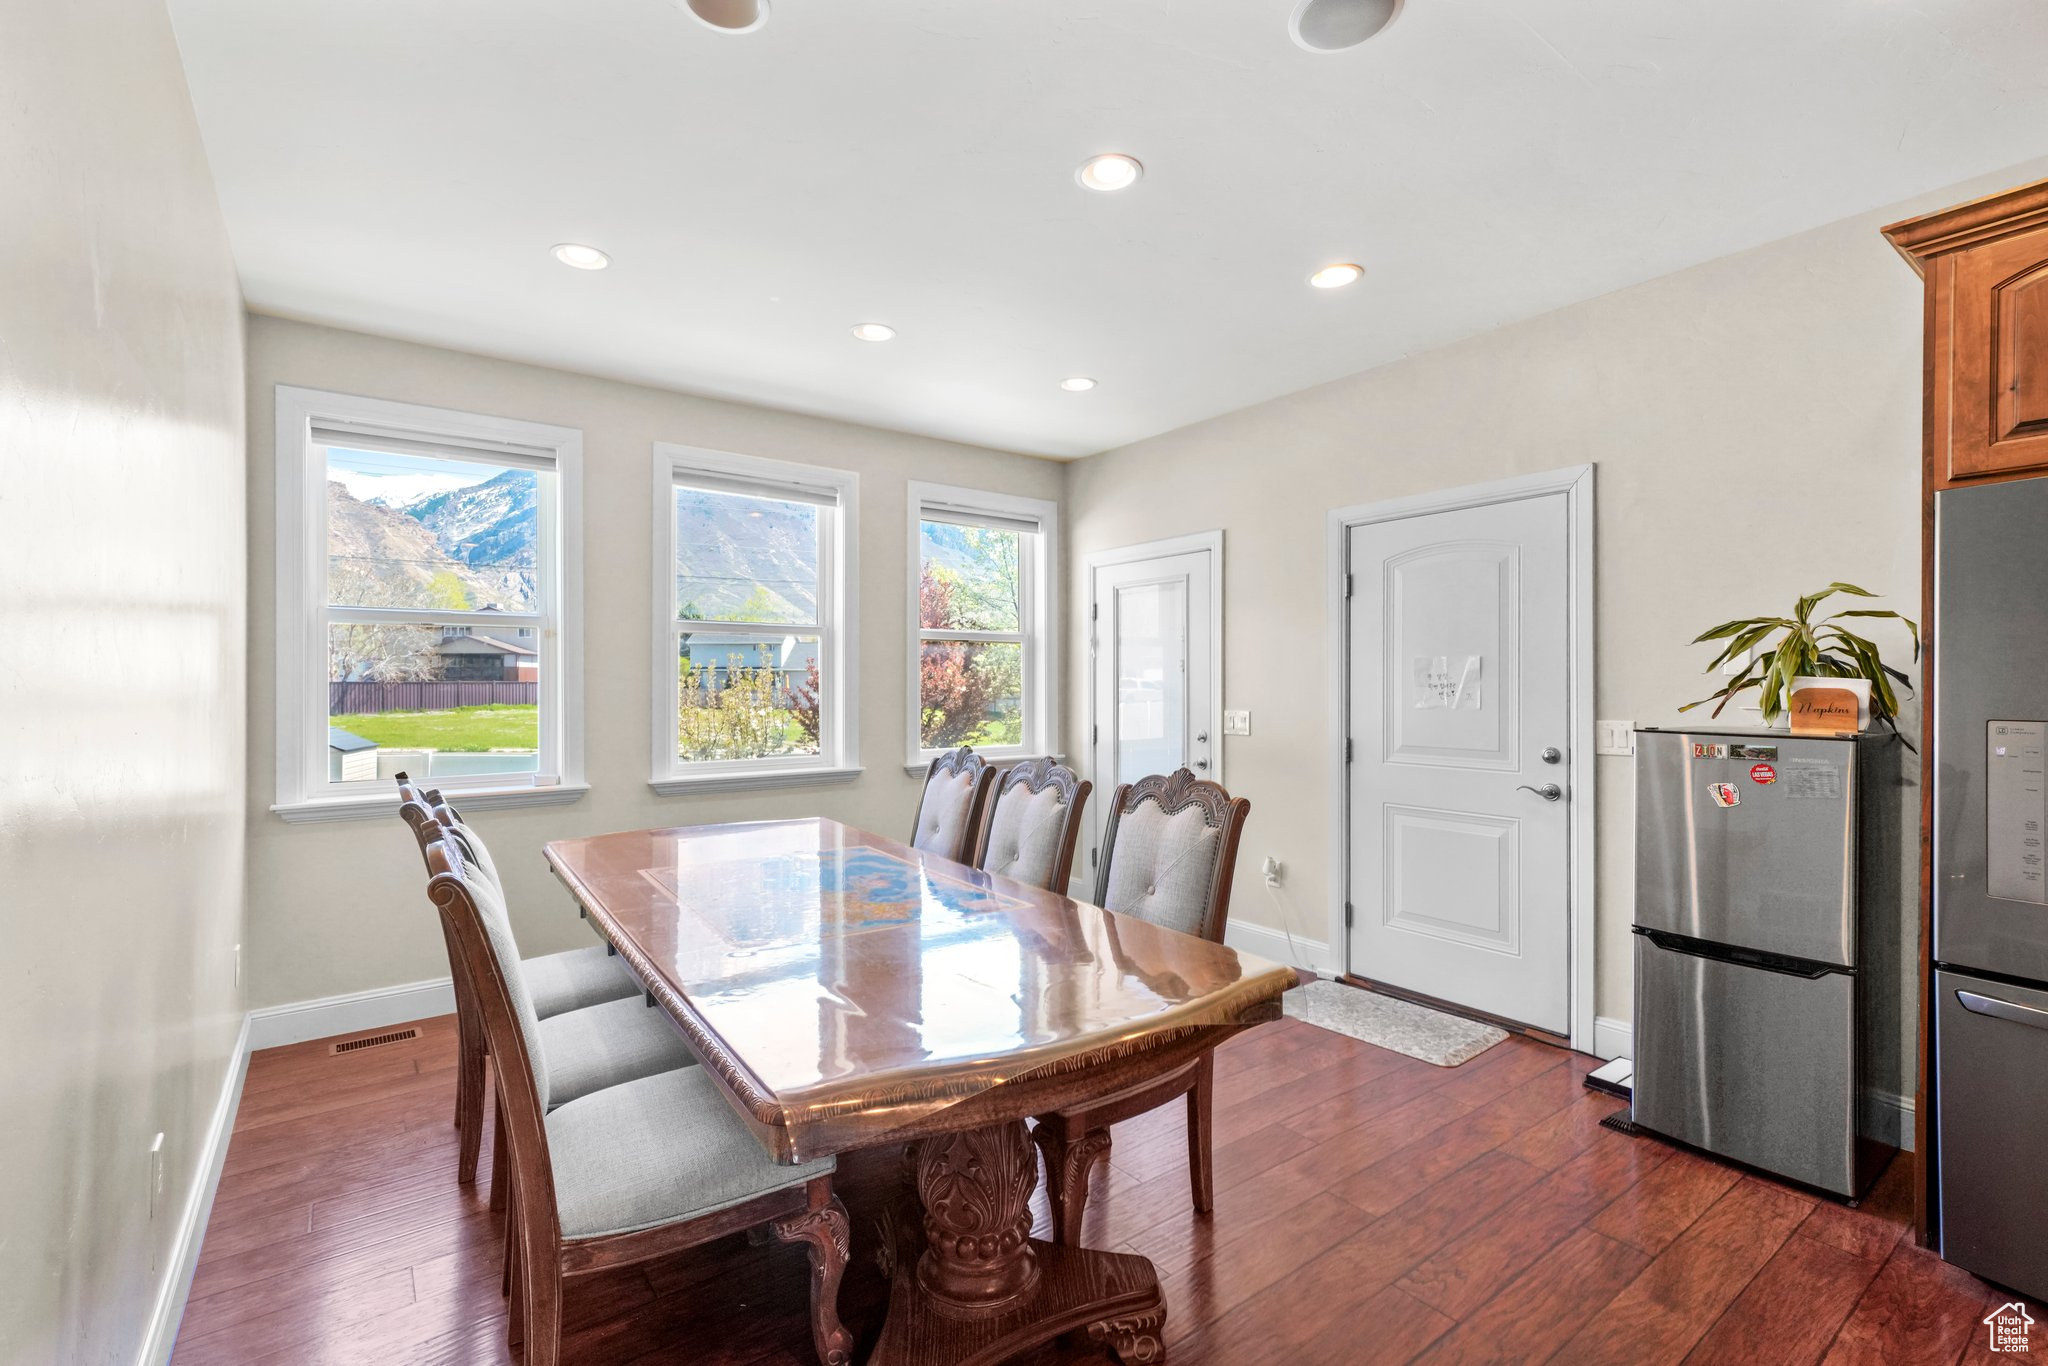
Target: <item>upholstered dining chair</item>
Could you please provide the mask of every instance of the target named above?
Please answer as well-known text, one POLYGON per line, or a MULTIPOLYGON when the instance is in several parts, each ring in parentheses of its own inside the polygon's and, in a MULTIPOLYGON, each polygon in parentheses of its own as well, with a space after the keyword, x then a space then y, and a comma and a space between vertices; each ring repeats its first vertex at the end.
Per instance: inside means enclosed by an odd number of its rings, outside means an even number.
MULTIPOLYGON (((1183 768, 1170 775, 1155 775, 1118 787, 1113 795, 1095 891, 1095 902, 1103 908, 1214 942, 1223 941, 1237 852, 1251 804, 1183 768)), ((1078 1244, 1089 1176, 1096 1163, 1108 1158, 1111 1126, 1185 1095, 1192 1195, 1195 1209, 1204 1214, 1212 1209, 1211 1132, 1214 1051, 1205 1051, 1174 1073, 1076 1110, 1036 1117, 1032 1134, 1046 1159, 1048 1196, 1057 1242, 1078 1244)))
POLYGON ((973 849, 983 801, 995 771, 986 760, 965 746, 934 759, 929 766, 910 842, 915 848, 959 862, 967 862, 973 849))
POLYGON ((730 1234, 766 1225, 776 1238, 806 1243, 810 1255, 813 1343, 824 1366, 848 1366, 853 1342, 837 1316, 837 1292, 850 1250, 848 1217, 832 1189, 832 1158, 787 1167, 774 1161, 718 1092, 719 1083, 701 1066, 662 1072, 571 1099, 559 1093, 555 1049, 544 1034, 497 889, 451 832, 428 845, 429 894, 472 986, 508 1139, 512 1192, 507 1251, 511 1338, 524 1341, 526 1366, 554 1366, 559 1358, 564 1289, 581 1277, 673 1253, 730 1234))
POLYGON ((1048 756, 1023 761, 1001 772, 992 785, 980 824, 972 862, 974 867, 1064 895, 1068 887, 1082 815, 1093 785, 1048 756))
MULTIPOLYGON (((696 1063, 696 1058, 662 1013, 643 1005, 640 986, 602 944, 523 961, 522 968, 557 1078, 556 1093, 564 1102, 613 1084, 696 1063)), ((457 1005, 458 1057, 456 1123, 461 1133, 457 1179, 465 1185, 474 1181, 481 1148, 487 1051, 471 987, 444 929, 457 1005)), ((437 795, 419 791, 400 773, 400 812, 420 843, 422 854, 443 837, 455 839, 502 902, 503 890, 486 845, 437 795)), ((503 1125, 499 1125, 494 1152, 491 1205, 501 1208, 504 1194, 503 1125)))

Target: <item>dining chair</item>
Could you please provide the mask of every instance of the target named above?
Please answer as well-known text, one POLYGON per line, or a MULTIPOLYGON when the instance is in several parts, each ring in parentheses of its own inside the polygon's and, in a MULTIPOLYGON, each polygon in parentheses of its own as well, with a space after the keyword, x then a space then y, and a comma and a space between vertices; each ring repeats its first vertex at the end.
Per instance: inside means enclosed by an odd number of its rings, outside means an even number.
POLYGON ((1068 887, 1083 812, 1093 785, 1048 756, 1025 760, 1005 770, 994 780, 980 824, 972 863, 977 868, 1064 895, 1068 887))
POLYGON ((506 1268, 511 1294, 508 1322, 513 1341, 524 1340, 526 1366, 554 1366, 559 1359, 564 1291, 582 1277, 648 1260, 763 1225, 778 1239, 807 1244, 811 1268, 811 1326, 816 1353, 824 1366, 848 1366, 853 1344, 837 1313, 838 1286, 851 1252, 848 1216, 832 1189, 833 1158, 786 1166, 774 1162, 702 1067, 671 1070, 564 1101, 556 1090, 556 1072, 498 890, 451 832, 428 845, 429 893, 474 993, 507 1136, 512 1192, 506 1268))
POLYGON ((995 771, 986 760, 965 746, 934 759, 929 766, 913 829, 912 847, 959 862, 967 862, 973 847, 982 805, 995 771))
MULTIPOLYGON (((1170 775, 1155 775, 1118 787, 1113 794, 1094 899, 1103 908, 1214 942, 1223 941, 1237 852, 1251 803, 1183 768, 1170 775)), ((1078 1244, 1088 1181, 1094 1165, 1108 1157, 1111 1126, 1186 1095, 1190 1176, 1195 1210, 1207 1214, 1214 1204, 1211 1155, 1213 1050, 1207 1050, 1169 1075, 1091 1103, 1086 1108, 1036 1117, 1032 1135, 1045 1157, 1048 1195, 1056 1242, 1078 1244)))
MULTIPOLYGON (((664 1014, 643 1004, 641 987, 603 945, 525 960, 522 964, 553 1064, 559 1069, 558 1093, 565 1101, 625 1081, 697 1062, 664 1014)), ((471 987, 443 927, 456 1000, 458 1047, 456 1123, 460 1133, 458 1182, 473 1183, 481 1151, 487 1050, 471 987)), ((504 892, 486 844, 437 794, 418 790, 403 773, 398 775, 401 814, 420 843, 422 855, 439 839, 455 838, 502 901, 504 892)), ((502 1122, 496 1129, 490 1207, 502 1208, 505 1187, 502 1122)))

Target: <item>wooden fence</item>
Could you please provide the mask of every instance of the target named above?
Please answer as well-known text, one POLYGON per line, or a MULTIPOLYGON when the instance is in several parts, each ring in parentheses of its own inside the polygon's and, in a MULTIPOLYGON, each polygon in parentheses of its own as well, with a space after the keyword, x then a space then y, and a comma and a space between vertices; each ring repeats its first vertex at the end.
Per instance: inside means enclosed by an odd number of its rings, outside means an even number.
POLYGON ((361 715, 398 711, 432 711, 467 706, 504 705, 536 705, 538 698, 537 682, 476 681, 392 682, 329 682, 329 716, 361 715))

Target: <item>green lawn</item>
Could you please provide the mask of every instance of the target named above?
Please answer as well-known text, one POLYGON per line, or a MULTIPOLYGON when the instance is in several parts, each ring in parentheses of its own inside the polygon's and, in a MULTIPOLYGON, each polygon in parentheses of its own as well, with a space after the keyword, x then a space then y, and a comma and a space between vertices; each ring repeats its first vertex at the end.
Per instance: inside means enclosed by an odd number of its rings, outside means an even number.
POLYGON ((330 725, 372 741, 383 748, 476 752, 537 749, 537 705, 463 706, 435 711, 399 711, 330 717, 330 725))

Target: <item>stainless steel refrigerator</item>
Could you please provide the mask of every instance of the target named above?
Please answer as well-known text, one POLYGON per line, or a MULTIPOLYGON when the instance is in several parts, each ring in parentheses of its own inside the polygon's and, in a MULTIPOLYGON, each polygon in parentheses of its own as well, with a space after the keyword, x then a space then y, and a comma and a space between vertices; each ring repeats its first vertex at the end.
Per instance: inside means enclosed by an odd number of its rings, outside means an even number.
POLYGON ((1936 494, 1933 994, 1934 1197, 1942 1256, 1994 1282, 2037 1297, 2048 1296, 2048 883, 2044 883, 2044 737, 2048 737, 2048 480, 2033 479, 1936 494))
POLYGON ((1897 789, 1900 745, 1888 736, 1821 738, 1758 730, 1642 730, 1637 732, 1633 1121, 1640 1126, 1730 1159, 1850 1198, 1861 1195, 1892 1153, 1884 1117, 1870 1095, 1873 1056, 1896 1056, 1899 1029, 1902 805, 1897 789))

